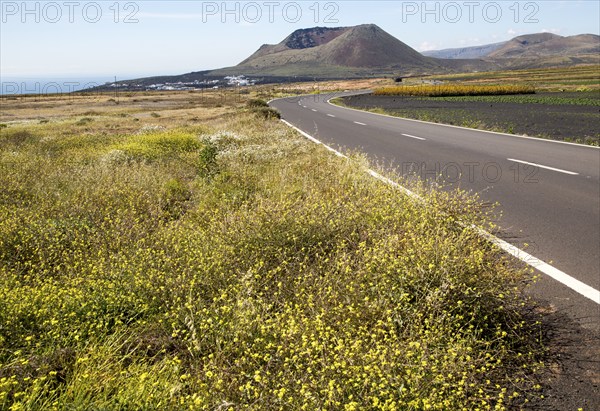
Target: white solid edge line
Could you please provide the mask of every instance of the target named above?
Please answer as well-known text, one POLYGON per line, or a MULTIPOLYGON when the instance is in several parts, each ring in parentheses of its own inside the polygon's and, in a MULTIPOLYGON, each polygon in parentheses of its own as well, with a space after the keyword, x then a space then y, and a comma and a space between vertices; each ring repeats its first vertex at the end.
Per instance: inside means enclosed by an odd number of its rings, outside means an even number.
MULTIPOLYGON (((349 158, 347 156, 338 151, 310 135, 292 124, 283 119, 280 119, 283 123, 295 130, 308 139, 317 145, 321 145, 331 152, 333 152, 336 156, 347 159, 349 158)), ((392 186, 402 191, 408 195, 415 198, 420 200, 420 197, 418 195, 406 188, 371 169, 367 169, 367 173, 383 182, 392 186)))
POLYGON ((540 164, 528 162, 526 161, 509 158, 507 158, 507 160, 515 162, 533 166, 558 172, 571 175, 579 175, 579 173, 565 170, 548 166, 545 166, 540 164))
MULTIPOLYGON (((479 234, 506 252, 528 265, 547 275, 581 295, 600 305, 600 292, 592 287, 572 277, 558 269, 524 251, 513 245, 473 225, 472 228, 476 230, 479 234)), ((402 191, 409 196, 421 201, 421 197, 397 183, 371 169, 366 169, 367 173, 379 180, 402 191)), ((340 157, 348 159, 348 157, 301 130, 285 120, 281 121, 311 141, 319 145, 323 146, 328 150, 340 157)))
POLYGON ((588 285, 572 277, 558 269, 501 239, 483 230, 473 226, 481 235, 505 251, 534 268, 538 270, 578 293, 600 305, 600 292, 588 285))
POLYGON ((425 138, 419 137, 412 135, 406 134, 402 134, 400 135, 415 139, 422 140, 426 140, 425 138))
POLYGON ((334 99, 339 97, 332 97, 325 102, 328 104, 341 109, 345 109, 374 115, 415 122, 440 126, 461 129, 505 136, 516 138, 527 139, 551 143, 563 144, 596 149, 600 149, 600 146, 587 145, 569 142, 546 139, 535 137, 511 134, 478 129, 464 127, 440 123, 436 123, 413 119, 372 112, 336 105, 330 102, 334 99))
POLYGON ((353 123, 364 126, 366 126, 366 124, 361 122, 355 121, 353 121, 353 123))
POLYGON ((296 127, 290 123, 283 119, 281 119, 281 121, 298 132, 311 141, 316 144, 324 146, 326 149, 332 152, 336 155, 343 158, 348 158, 347 156, 325 144, 296 127))

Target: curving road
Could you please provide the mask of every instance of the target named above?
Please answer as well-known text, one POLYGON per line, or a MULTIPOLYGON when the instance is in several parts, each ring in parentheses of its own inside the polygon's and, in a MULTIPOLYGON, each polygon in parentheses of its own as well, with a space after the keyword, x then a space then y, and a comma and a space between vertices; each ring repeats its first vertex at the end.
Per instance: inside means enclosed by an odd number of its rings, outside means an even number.
POLYGON ((440 174, 447 183, 478 193, 484 201, 500 204, 503 215, 499 223, 503 229, 501 239, 522 249, 527 244, 526 251, 551 266, 533 288, 534 294, 551 304, 560 312, 564 312, 595 334, 600 333, 600 209, 600 149, 592 147, 462 128, 391 117, 336 106, 329 103, 330 98, 359 93, 352 92, 277 99, 269 104, 280 111, 284 120, 318 140, 341 151, 359 150, 406 176, 417 176, 423 179, 435 179, 440 174), (559 276, 549 276, 553 271, 559 272, 559 276))

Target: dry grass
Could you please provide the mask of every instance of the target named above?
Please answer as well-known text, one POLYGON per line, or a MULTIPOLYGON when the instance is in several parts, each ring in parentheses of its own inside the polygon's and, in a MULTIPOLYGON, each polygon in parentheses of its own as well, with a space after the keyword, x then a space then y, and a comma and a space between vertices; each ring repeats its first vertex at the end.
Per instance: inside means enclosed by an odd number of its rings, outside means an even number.
POLYGON ((0 114, 0 121, 4 122, 12 120, 27 119, 31 120, 40 117, 70 117, 80 115, 109 115, 138 113, 147 115, 151 112, 170 111, 187 111, 196 109, 216 109, 226 107, 234 107, 242 105, 246 98, 235 90, 212 90, 208 91, 180 92, 122 92, 117 94, 111 93, 82 93, 67 95, 26 95, 12 96, 8 95, 0 97, 2 104, 2 110, 0 114))
POLYGON ((272 86, 261 86, 257 88, 257 95, 264 98, 268 98, 282 97, 306 94, 313 94, 351 90, 362 90, 380 87, 389 83, 390 79, 381 78, 379 79, 347 80, 338 80, 315 82, 292 83, 272 86))

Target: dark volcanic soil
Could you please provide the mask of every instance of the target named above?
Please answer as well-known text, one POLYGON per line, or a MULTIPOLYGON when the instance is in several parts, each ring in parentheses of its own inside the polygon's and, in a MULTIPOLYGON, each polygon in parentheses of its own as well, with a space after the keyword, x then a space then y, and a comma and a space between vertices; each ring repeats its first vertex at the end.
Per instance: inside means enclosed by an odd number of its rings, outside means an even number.
MULTIPOLYGON (((367 94, 343 98, 344 104, 350 107, 365 109, 380 108, 391 114, 403 117, 435 122, 502 132, 523 135, 544 137, 558 140, 582 142, 600 142, 600 107, 563 104, 549 104, 464 101, 446 101, 433 98, 423 99, 415 97, 395 96, 376 96, 367 94)), ((546 93, 548 97, 567 97, 572 98, 575 93, 546 93)), ((539 93, 540 98, 546 95, 539 93)))
POLYGON ((520 408, 526 411, 543 411, 582 410, 587 411, 600 410, 600 339, 597 333, 582 327, 573 319, 559 312, 550 304, 540 301, 539 307, 544 335, 543 339, 546 346, 548 355, 544 362, 545 368, 538 377, 541 390, 538 397, 520 408))

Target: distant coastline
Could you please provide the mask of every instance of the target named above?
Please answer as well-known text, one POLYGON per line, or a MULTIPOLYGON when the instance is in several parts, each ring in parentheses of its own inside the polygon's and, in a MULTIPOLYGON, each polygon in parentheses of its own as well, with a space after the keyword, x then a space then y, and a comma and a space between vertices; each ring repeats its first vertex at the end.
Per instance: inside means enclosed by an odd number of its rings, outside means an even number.
POLYGON ((78 91, 103 85, 112 81, 114 81, 114 77, 106 76, 84 77, 33 77, 22 77, 2 76, 0 79, 0 95, 33 94, 53 94, 68 93, 78 91))

